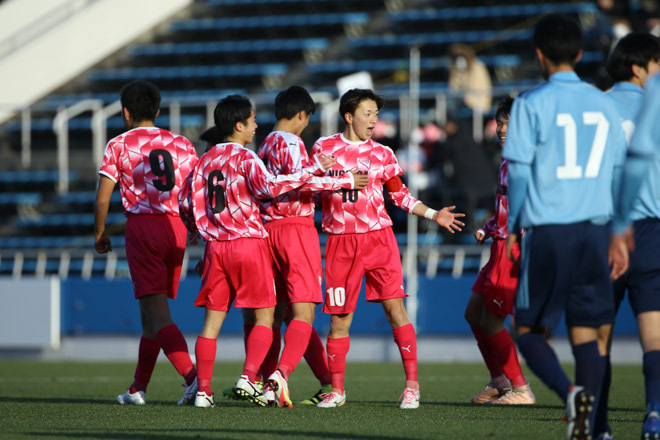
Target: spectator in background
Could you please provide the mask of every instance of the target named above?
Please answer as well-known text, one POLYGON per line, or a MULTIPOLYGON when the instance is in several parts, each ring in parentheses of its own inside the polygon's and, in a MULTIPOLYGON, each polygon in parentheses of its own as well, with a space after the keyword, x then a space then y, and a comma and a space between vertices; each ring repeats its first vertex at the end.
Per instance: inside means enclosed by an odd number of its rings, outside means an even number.
POLYGON ((491 94, 492 86, 490 75, 485 65, 477 58, 473 48, 464 44, 455 44, 450 47, 449 52, 451 59, 451 64, 449 70, 449 87, 452 92, 464 92, 463 101, 464 105, 474 111, 478 111, 484 113, 490 110, 492 98, 491 94))

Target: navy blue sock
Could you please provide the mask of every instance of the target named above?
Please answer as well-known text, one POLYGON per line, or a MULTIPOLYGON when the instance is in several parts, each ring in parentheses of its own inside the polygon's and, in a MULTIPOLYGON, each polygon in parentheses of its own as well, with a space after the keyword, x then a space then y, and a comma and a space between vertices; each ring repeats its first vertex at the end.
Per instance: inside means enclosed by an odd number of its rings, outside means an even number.
POLYGON ((566 401, 569 387, 571 386, 571 382, 563 370, 553 349, 547 342, 543 335, 538 333, 527 333, 518 337, 517 344, 520 352, 524 357, 528 367, 539 377, 544 384, 557 393, 564 403, 566 401))
MULTIPOLYGON (((600 391, 602 386, 605 368, 604 359, 600 354, 598 348, 598 341, 593 341, 573 346, 573 352, 575 359, 575 384, 582 386, 594 396, 595 400, 595 408, 598 408, 600 391)), ((594 426, 596 413, 592 412, 590 416, 590 425, 594 426)))
POLYGON ((643 358, 643 371, 645 378, 646 400, 647 405, 652 402, 660 402, 660 351, 656 350, 644 353, 643 358))
POLYGON ((608 422, 609 391, 611 384, 611 364, 610 355, 602 356, 602 361, 604 364, 604 372, 598 404, 596 411, 594 428, 593 432, 596 436, 605 432, 612 433, 611 428, 608 422))

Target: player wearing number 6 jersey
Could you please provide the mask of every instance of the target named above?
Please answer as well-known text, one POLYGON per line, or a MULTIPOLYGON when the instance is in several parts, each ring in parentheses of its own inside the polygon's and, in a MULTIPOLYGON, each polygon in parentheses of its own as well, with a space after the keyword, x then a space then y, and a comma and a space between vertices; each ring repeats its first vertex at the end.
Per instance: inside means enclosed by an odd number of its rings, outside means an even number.
POLYGON ((206 308, 204 325, 196 344, 199 390, 195 399, 195 406, 210 407, 215 405, 211 385, 217 345, 216 340, 229 308, 235 302, 236 307, 254 309, 255 323, 248 337, 243 372, 235 387, 238 394, 261 406, 268 404, 261 390, 255 383, 257 374, 272 342, 273 309, 276 303, 273 272, 266 238, 268 234, 260 219, 259 199, 272 198, 296 188, 311 190, 352 189, 357 184, 363 185, 362 178, 354 178, 353 174, 338 179, 315 177, 312 172, 321 172, 325 169, 318 160, 315 167, 302 170, 295 174, 275 176, 269 173, 257 155, 243 146, 253 141, 256 128, 255 113, 248 98, 237 95, 230 95, 219 102, 214 111, 215 125, 226 141, 210 148, 200 159, 187 178, 181 191, 179 201, 183 219, 191 232, 198 232, 206 242, 202 283, 195 305, 206 308))
POLYGON ((121 404, 144 404, 146 390, 161 348, 179 373, 186 379, 185 395, 178 404, 186 404, 196 392, 196 373, 190 357, 185 339, 170 317, 168 298, 176 298, 186 241, 186 229, 179 216, 178 195, 183 179, 197 162, 197 155, 191 142, 182 136, 154 126, 154 121, 159 112, 160 94, 155 86, 145 81, 133 81, 121 90, 122 115, 128 131, 108 142, 99 173, 100 177, 95 210, 96 250, 100 253, 110 252, 112 248, 105 226, 111 195, 115 185, 118 181, 127 218, 125 235, 126 251, 135 297, 139 302, 143 329, 134 381, 127 391, 116 399, 121 404))
POLYGON ((383 98, 368 89, 351 89, 340 98, 340 113, 346 124, 345 132, 317 140, 312 150, 312 154, 333 155, 338 162, 327 172, 331 175, 341 176, 352 170, 367 174, 371 180, 364 190, 335 190, 321 193, 323 209, 322 222, 323 230, 330 234, 326 246, 326 296, 323 312, 331 314, 331 326, 326 348, 332 380, 332 391, 316 406, 324 408, 342 406, 346 401, 344 387, 345 361, 349 348, 349 331, 363 279, 366 275, 366 297, 368 301, 380 302, 393 329, 394 339, 399 348, 406 376, 406 385, 401 397, 401 408, 417 408, 419 404, 419 384, 417 376, 417 356, 415 331, 408 318, 403 299, 406 295, 404 291, 401 262, 397 243, 391 228, 392 222, 385 209, 384 186, 388 191, 390 200, 397 206, 415 215, 431 219, 451 232, 465 225, 457 219, 465 214, 453 213, 451 207, 436 211, 428 207, 412 196, 401 180, 402 171, 391 149, 370 139, 378 118, 378 114, 384 103, 383 98))
MULTIPOLYGON (((602 92, 580 80, 573 69, 581 54, 582 31, 573 19, 559 15, 549 15, 539 21, 534 32, 534 42, 539 63, 547 83, 521 94, 513 105, 503 157, 509 160, 509 212, 507 248, 509 256, 522 228, 526 229, 521 248, 522 258, 515 316, 516 325, 534 328, 556 327, 564 310, 576 364, 575 385, 567 396, 568 438, 588 438, 593 421, 590 411, 597 405, 603 376, 605 347, 597 343, 597 330, 613 322, 614 310, 608 264, 609 222, 613 212, 613 190, 618 187, 619 176, 625 156, 625 138, 616 109, 602 92)), ((536 358, 546 356, 539 377, 550 386, 563 374, 552 350, 541 334, 529 332, 520 336, 519 345, 524 355, 523 346, 534 346, 536 358)), ((627 255, 617 246, 613 248, 615 276, 627 265, 627 255)))

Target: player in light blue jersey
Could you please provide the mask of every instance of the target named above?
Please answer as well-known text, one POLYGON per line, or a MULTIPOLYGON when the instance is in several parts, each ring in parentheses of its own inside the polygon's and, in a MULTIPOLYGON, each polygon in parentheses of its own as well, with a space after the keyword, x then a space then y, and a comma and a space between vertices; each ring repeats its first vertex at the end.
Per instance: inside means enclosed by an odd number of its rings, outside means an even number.
MULTIPOLYGON (((642 432, 642 438, 651 438, 660 434, 660 423, 658 415, 660 408, 660 254, 658 250, 660 246, 660 156, 656 155, 650 162, 649 170, 631 210, 630 218, 633 222, 635 249, 630 256, 629 270, 614 283, 614 298, 617 311, 627 289, 633 311, 637 319, 641 342, 644 353, 643 364, 646 386, 646 403, 649 415, 655 410, 655 416, 647 417, 642 432)), ((606 93, 618 110, 628 142, 635 131, 635 125, 644 97, 644 87, 647 79, 660 70, 660 39, 648 33, 631 33, 620 40, 609 58, 607 68, 615 83, 612 89, 606 93)), ((607 406, 611 375, 610 352, 612 332, 608 331, 598 335, 600 342, 606 344, 608 354, 605 358, 605 373, 600 402, 596 412, 594 431, 611 433, 607 420, 607 406)), ((657 142, 654 147, 660 146, 657 142)))
MULTIPOLYGON (((608 263, 609 221, 613 214, 613 194, 625 157, 625 138, 616 109, 601 91, 581 81, 574 71, 574 66, 581 56, 582 32, 574 19, 560 15, 548 15, 539 20, 534 32, 534 43, 540 67, 548 82, 522 94, 514 103, 503 156, 510 161, 509 176, 509 229, 508 246, 512 247, 520 234, 515 231, 525 228, 522 244, 521 276, 517 293, 516 324, 532 328, 555 327, 565 311, 576 366, 575 385, 569 389, 567 400, 568 439, 583 439, 592 434, 593 418, 592 408, 597 404, 603 376, 605 347, 598 344, 598 328, 613 323, 614 309, 608 263)), ((547 352, 552 350, 541 334, 530 332, 520 336, 519 345, 540 345, 547 352)), ((556 363, 554 368, 545 368, 539 377, 546 382, 555 382, 562 368, 556 363)), ((617 258, 616 272, 627 261, 617 258)))

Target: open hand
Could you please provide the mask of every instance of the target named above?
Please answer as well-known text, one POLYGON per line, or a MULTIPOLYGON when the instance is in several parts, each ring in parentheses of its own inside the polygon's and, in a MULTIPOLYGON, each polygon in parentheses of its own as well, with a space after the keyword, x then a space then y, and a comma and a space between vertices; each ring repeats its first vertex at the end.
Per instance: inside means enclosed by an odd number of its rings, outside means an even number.
POLYGON ((450 206, 438 211, 434 214, 433 219, 438 225, 443 227, 453 234, 455 230, 456 231, 462 231, 461 227, 466 225, 464 223, 458 220, 458 218, 466 217, 464 213, 456 213, 452 212, 457 206, 450 206))

